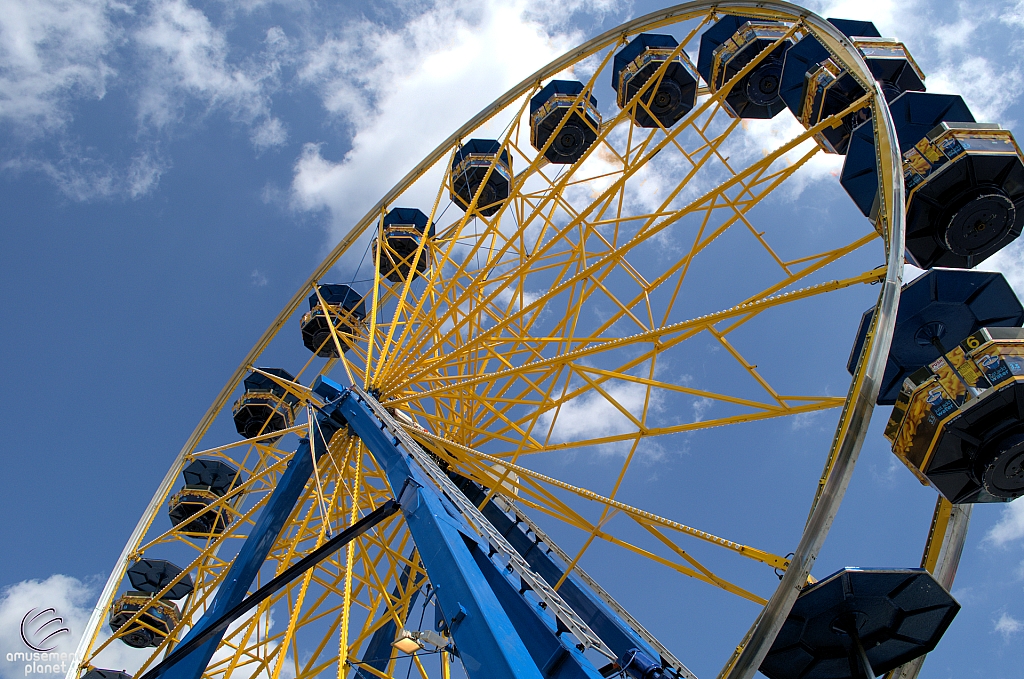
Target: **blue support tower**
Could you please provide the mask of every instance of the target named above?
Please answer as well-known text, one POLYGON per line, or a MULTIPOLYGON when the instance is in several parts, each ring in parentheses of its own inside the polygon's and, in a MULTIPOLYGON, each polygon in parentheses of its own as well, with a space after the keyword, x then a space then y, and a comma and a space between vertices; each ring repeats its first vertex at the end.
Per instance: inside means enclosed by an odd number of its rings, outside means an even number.
MULTIPOLYGON (((638 650, 653 659, 660 655, 627 624, 603 601, 592 592, 575 574, 570 573, 565 579, 558 591, 562 597, 620 659, 633 650, 638 650)), ((564 571, 540 544, 518 528, 515 522, 493 502, 489 502, 480 509, 485 517, 502 533, 538 574, 553 586, 563 578, 564 571)), ((484 489, 467 479, 460 479, 456 484, 476 506, 485 499, 484 489)))
POLYGON ((530 602, 491 560, 487 549, 408 452, 402 450, 397 440, 359 397, 324 378, 319 378, 314 388, 345 420, 353 433, 359 437, 386 474, 389 484, 397 493, 407 525, 435 591, 435 596, 464 667, 471 678, 514 679, 601 679, 601 675, 540 604, 530 602))
MULTIPOLYGON (((209 609, 182 640, 183 644, 199 634, 209 625, 242 601, 278 537, 313 471, 313 460, 308 439, 303 439, 250 533, 232 563, 226 576, 209 609)), ((166 679, 200 679, 224 634, 220 632, 166 671, 166 679)), ((342 426, 326 411, 317 417, 327 443, 342 426)), ((326 450, 325 445, 317 450, 318 457, 326 450)))
MULTIPOLYGON (((522 531, 495 505, 480 514, 456 485, 427 462, 416 445, 399 430, 389 430, 388 415, 371 399, 320 377, 312 389, 327 402, 316 417, 327 441, 342 428, 359 437, 388 477, 433 588, 433 596, 467 674, 472 679, 598 679, 621 669, 636 677, 639 666, 647 667, 642 676, 657 679, 678 676, 674 668, 660 667, 657 652, 579 579, 570 573, 557 594, 549 586, 561 578, 563 570, 522 531), (600 672, 585 654, 588 645, 607 657, 600 672), (487 527, 482 538, 470 525, 480 530, 481 520, 487 527), (495 563, 496 554, 510 563, 495 563)), ((200 679, 223 635, 210 625, 243 600, 311 475, 313 464, 308 441, 303 440, 234 562, 210 609, 181 642, 195 638, 195 648, 163 673, 167 679, 200 679), (196 638, 205 632, 209 640, 196 638)), ((391 641, 382 637, 377 645, 384 647, 391 641)))

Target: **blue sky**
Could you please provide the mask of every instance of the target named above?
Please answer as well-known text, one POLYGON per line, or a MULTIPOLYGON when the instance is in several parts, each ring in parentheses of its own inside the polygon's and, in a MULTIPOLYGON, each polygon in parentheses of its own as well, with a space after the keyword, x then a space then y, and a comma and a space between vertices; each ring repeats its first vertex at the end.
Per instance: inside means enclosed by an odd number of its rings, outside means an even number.
MULTIPOLYGON (((5 401, 4 474, 0 483, 0 588, 0 651, 14 650, 22 607, 45 592, 80 620, 170 461, 239 360, 340 234, 430 149, 512 84, 580 41, 662 5, 605 1, 425 3, 401 0, 369 6, 284 0, 124 3, 101 0, 0 0, 0 344, 5 401)), ((928 76, 930 91, 962 93, 977 117, 1017 130, 1024 119, 1024 4, 866 1, 811 4, 824 15, 874 20, 884 34, 903 38, 928 76)), ((1019 645, 1024 637, 1024 504, 978 507, 954 591, 965 608, 925 667, 925 677, 1018 677, 1019 645)), ((879 408, 849 493, 815 573, 820 577, 844 565, 916 565, 934 492, 921 487, 893 457, 880 433, 889 409, 879 408)), ((638 587, 632 596, 667 634, 685 601, 669 607, 661 593, 638 587)), ((798 197, 815 208, 848 210, 845 194, 831 186, 811 186, 798 197)), ((1015 245, 988 264, 1005 271, 1024 297, 1024 246, 1015 245)), ((784 444, 797 449, 830 438, 828 425, 802 423, 784 444)), ((702 678, 716 672, 720 658, 691 657, 678 653, 702 678)), ((651 462, 648 478, 672 472, 651 462)), ((792 474, 783 464, 764 473, 792 474)))

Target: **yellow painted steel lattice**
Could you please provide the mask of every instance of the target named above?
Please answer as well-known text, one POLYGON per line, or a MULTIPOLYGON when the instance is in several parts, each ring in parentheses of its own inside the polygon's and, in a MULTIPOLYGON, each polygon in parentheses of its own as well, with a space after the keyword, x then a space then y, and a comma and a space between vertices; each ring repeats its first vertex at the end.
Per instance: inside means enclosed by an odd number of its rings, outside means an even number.
MULTIPOLYGON (((340 242, 256 344, 187 442, 118 562, 82 647, 83 667, 103 667, 104 652, 119 640, 100 632, 127 566, 141 557, 174 559, 197 583, 175 631, 141 666, 152 667, 202 614, 309 424, 232 443, 228 432, 231 398, 247 371, 287 355, 304 362, 295 379, 306 386, 319 374, 372 392, 441 465, 486 487, 490 497, 541 524, 560 543, 570 567, 582 567, 595 550, 693 579, 756 618, 786 570, 806 514, 787 518, 786 540, 751 530, 726 535, 706 514, 691 519, 668 503, 627 492, 627 474, 660 449, 712 431, 739 432, 748 449, 715 454, 758 456, 764 429, 775 421, 832 410, 838 433, 815 457, 806 502, 823 487, 850 432, 866 377, 861 365, 853 382, 825 383, 792 367, 818 341, 848 347, 854 336, 822 321, 829 309, 864 310, 900 275, 886 266, 892 229, 894 174, 882 165, 883 207, 877 226, 862 219, 806 237, 776 212, 823 154, 814 136, 855 109, 885 106, 861 62, 805 12, 794 6, 693 3, 641 18, 591 41, 527 79, 467 124, 411 172, 340 242), (702 31, 728 11, 754 18, 785 21, 778 41, 815 33, 870 92, 847 110, 805 130, 785 111, 786 123, 739 121, 722 104, 732 84, 755 68, 764 52, 713 95, 701 89, 695 108, 671 128, 642 129, 630 123, 636 107, 665 72, 663 66, 623 110, 614 106, 609 86, 611 57, 638 32, 673 32, 692 59, 702 31), (573 165, 551 165, 530 142, 529 100, 552 77, 584 81, 576 106, 593 90, 605 105, 595 144, 573 165), (201 536, 168 528, 163 513, 184 465, 197 458, 220 458, 242 470, 238 483, 204 510, 223 512, 232 522, 221 534, 201 536), (513 160, 510 194, 497 214, 485 218, 474 202, 466 212, 451 203, 450 163, 461 142, 494 137, 513 160), (322 359, 304 351, 298 333, 300 305, 320 284, 345 282, 365 294, 366 320, 328 338, 341 358, 322 359), (381 276, 382 218, 393 207, 419 207, 437 227, 402 263, 413 274, 396 281, 381 276), (713 354, 724 372, 721 381, 687 378, 698 356, 713 354), (779 329, 792 334, 789 351, 778 351, 779 329)), ((359 667, 372 676, 391 677, 396 661, 392 657, 383 672, 364 664, 368 639, 386 623, 415 626, 428 580, 399 514, 330 557, 228 631, 205 676, 281 679, 351 675, 359 667)), ((383 474, 359 441, 339 433, 332 441, 253 587, 265 582, 392 496, 383 474)), ((421 676, 449 676, 448 654, 412 659, 421 676)), ((306 401, 306 388, 278 381, 280 386, 306 401)), ((878 153, 888 154, 891 137, 881 129, 878 153)), ((334 311, 319 297, 319 311, 334 318, 334 311)), ((744 505, 743 496, 721 500, 744 505)))

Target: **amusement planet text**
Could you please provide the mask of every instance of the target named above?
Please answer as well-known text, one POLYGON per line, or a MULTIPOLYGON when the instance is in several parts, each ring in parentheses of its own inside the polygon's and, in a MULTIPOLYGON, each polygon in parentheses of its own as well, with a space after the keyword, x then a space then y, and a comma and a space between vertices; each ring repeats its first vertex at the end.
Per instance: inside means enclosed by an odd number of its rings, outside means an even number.
POLYGON ((69 668, 78 662, 77 654, 64 652, 18 652, 6 652, 6 661, 11 662, 24 662, 24 676, 36 674, 65 674, 69 668))

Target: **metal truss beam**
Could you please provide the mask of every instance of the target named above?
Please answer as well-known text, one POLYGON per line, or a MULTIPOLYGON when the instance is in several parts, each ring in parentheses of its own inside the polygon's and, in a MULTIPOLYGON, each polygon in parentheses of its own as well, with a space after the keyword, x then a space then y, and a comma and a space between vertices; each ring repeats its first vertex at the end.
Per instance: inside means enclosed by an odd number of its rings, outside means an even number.
POLYGON ((283 572, 219 618, 209 624, 199 633, 177 647, 166 659, 143 675, 140 679, 156 679, 165 673, 174 665, 188 656, 200 646, 215 636, 223 633, 231 623, 269 598, 339 549, 375 526, 380 522, 398 512, 400 507, 396 501, 390 500, 337 535, 283 572))
MULTIPOLYGON (((601 679, 599 672, 567 634, 569 630, 560 616, 552 614, 544 600, 532 601, 523 595, 534 587, 524 578, 518 588, 492 560, 496 550, 486 541, 482 541, 466 521, 458 504, 435 483, 432 476, 366 402, 370 397, 354 393, 321 376, 312 389, 346 420, 351 431, 358 436, 383 470, 399 501, 407 524, 435 592, 435 602, 443 614, 457 652, 470 679, 601 679)), ((463 495, 453 484, 448 491, 463 495)))
MULTIPOLYGON (((511 518, 493 501, 488 501, 481 509, 482 513, 524 558, 537 573, 553 586, 561 582, 558 592, 562 597, 620 659, 631 650, 638 649, 653 659, 661 658, 662 664, 680 676, 693 678, 692 673, 679 662, 667 662, 663 655, 645 640, 604 601, 574 573, 564 576, 564 569, 550 555, 551 550, 545 538, 539 535, 532 539, 516 525, 520 522, 511 518)), ((478 485, 468 479, 458 479, 456 484, 474 504, 480 505, 486 497, 485 491, 478 485)))
MULTIPOLYGON (((182 641, 182 645, 188 644, 241 603, 264 563, 311 476, 314 468, 314 459, 308 439, 303 438, 251 531, 233 561, 211 605, 182 641)), ((168 679, 199 679, 211 660, 227 627, 209 635, 206 641, 193 647, 191 651, 162 674, 168 679)), ((325 440, 322 448, 316 451, 318 457, 326 451, 327 443, 342 426, 325 410, 316 416, 325 440)))

